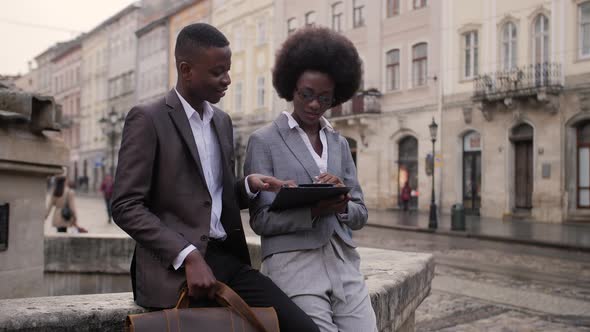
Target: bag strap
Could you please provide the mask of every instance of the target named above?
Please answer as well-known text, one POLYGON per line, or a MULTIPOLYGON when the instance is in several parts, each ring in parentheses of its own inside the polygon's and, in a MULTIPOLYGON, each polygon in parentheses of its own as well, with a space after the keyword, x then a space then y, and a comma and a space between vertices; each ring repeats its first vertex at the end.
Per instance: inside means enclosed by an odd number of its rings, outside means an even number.
MULTIPOLYGON (((215 287, 217 288, 215 296, 218 303, 224 306, 232 308, 260 332, 268 332, 267 330, 244 300, 228 286, 217 280, 215 287)), ((175 309, 179 309, 188 308, 189 302, 187 289, 183 288, 175 309)))

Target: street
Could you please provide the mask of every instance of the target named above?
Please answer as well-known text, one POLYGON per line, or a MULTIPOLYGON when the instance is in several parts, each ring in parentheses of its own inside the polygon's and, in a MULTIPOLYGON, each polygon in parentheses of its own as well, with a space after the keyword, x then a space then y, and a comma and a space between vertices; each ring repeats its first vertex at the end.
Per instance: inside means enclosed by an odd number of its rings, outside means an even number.
MULTIPOLYGON (((437 266, 431 294, 421 305, 416 313, 416 331, 590 331, 590 253, 474 239, 405 231, 369 226, 354 232, 354 239, 361 246, 406 251, 434 253, 437 266)), ((80 225, 88 229, 90 233, 123 233, 115 224, 107 224, 103 201, 99 198, 78 196, 76 201, 80 225)), ((44 222, 46 235, 55 232, 48 220, 44 222)), ((250 228, 246 225, 246 233, 253 234, 250 228)), ((246 224, 247 214, 242 213, 246 224)))

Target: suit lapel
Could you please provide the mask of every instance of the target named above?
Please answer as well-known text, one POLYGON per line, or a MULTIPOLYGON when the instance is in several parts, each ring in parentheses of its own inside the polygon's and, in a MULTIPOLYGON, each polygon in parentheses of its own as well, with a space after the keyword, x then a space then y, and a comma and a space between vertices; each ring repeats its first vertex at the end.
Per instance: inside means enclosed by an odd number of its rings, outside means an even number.
POLYGON ((229 166, 229 158, 231 153, 233 149, 233 142, 230 142, 229 137, 232 137, 228 133, 232 130, 223 119, 222 114, 218 111, 212 106, 214 113, 212 120, 213 128, 217 136, 220 146, 220 150, 224 167, 229 166))
POLYGON ((300 135, 297 129, 289 127, 287 118, 283 113, 275 120, 275 124, 278 128, 281 135, 285 143, 304 168, 312 181, 313 181, 314 177, 319 175, 320 171, 311 154, 300 135))
POLYGON ((177 95, 174 89, 166 95, 166 104, 170 107, 169 114, 178 132, 187 146, 194 161, 197 167, 199 174, 205 183, 206 183, 198 151, 187 116, 177 95))

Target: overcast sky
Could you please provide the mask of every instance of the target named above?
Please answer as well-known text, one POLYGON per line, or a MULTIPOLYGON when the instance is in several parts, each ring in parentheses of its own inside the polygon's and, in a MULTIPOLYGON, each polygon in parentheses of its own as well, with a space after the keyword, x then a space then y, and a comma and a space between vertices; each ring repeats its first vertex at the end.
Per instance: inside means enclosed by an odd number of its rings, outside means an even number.
POLYGON ((101 0, 97 1, 89 0, 0 0, 0 62, 0 75, 12 75, 27 72, 27 63, 54 43, 70 39, 82 32, 87 32, 106 19, 134 1, 130 0, 101 0))

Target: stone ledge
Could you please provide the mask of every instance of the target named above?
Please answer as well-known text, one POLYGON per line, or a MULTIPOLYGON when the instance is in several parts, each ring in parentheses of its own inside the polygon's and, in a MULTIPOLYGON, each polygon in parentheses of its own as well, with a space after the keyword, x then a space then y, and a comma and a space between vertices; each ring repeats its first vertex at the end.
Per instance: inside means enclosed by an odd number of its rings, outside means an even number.
MULTIPOLYGON (((113 293, 84 295, 0 300, 0 331, 121 331, 126 315, 146 311, 132 302, 132 293, 113 293)), ((366 278, 373 306, 376 313, 379 332, 414 331, 414 313, 419 304, 428 296, 434 274, 434 261, 432 255, 364 248, 359 248, 361 259, 361 269, 366 278)), ((55 236, 46 243, 46 250, 53 245, 68 251, 67 244, 79 241, 76 237, 65 237, 55 236)), ((259 238, 248 238, 249 247, 254 261, 259 261, 259 238)), ((90 269, 82 264, 82 258, 80 257, 75 271, 90 269)), ((122 237, 109 237, 110 240, 128 242, 122 237)), ((85 255, 86 251, 80 251, 79 255, 85 255)), ((95 237, 83 237, 93 239, 100 241, 95 237)), ((64 267, 70 265, 58 265, 64 267)))

